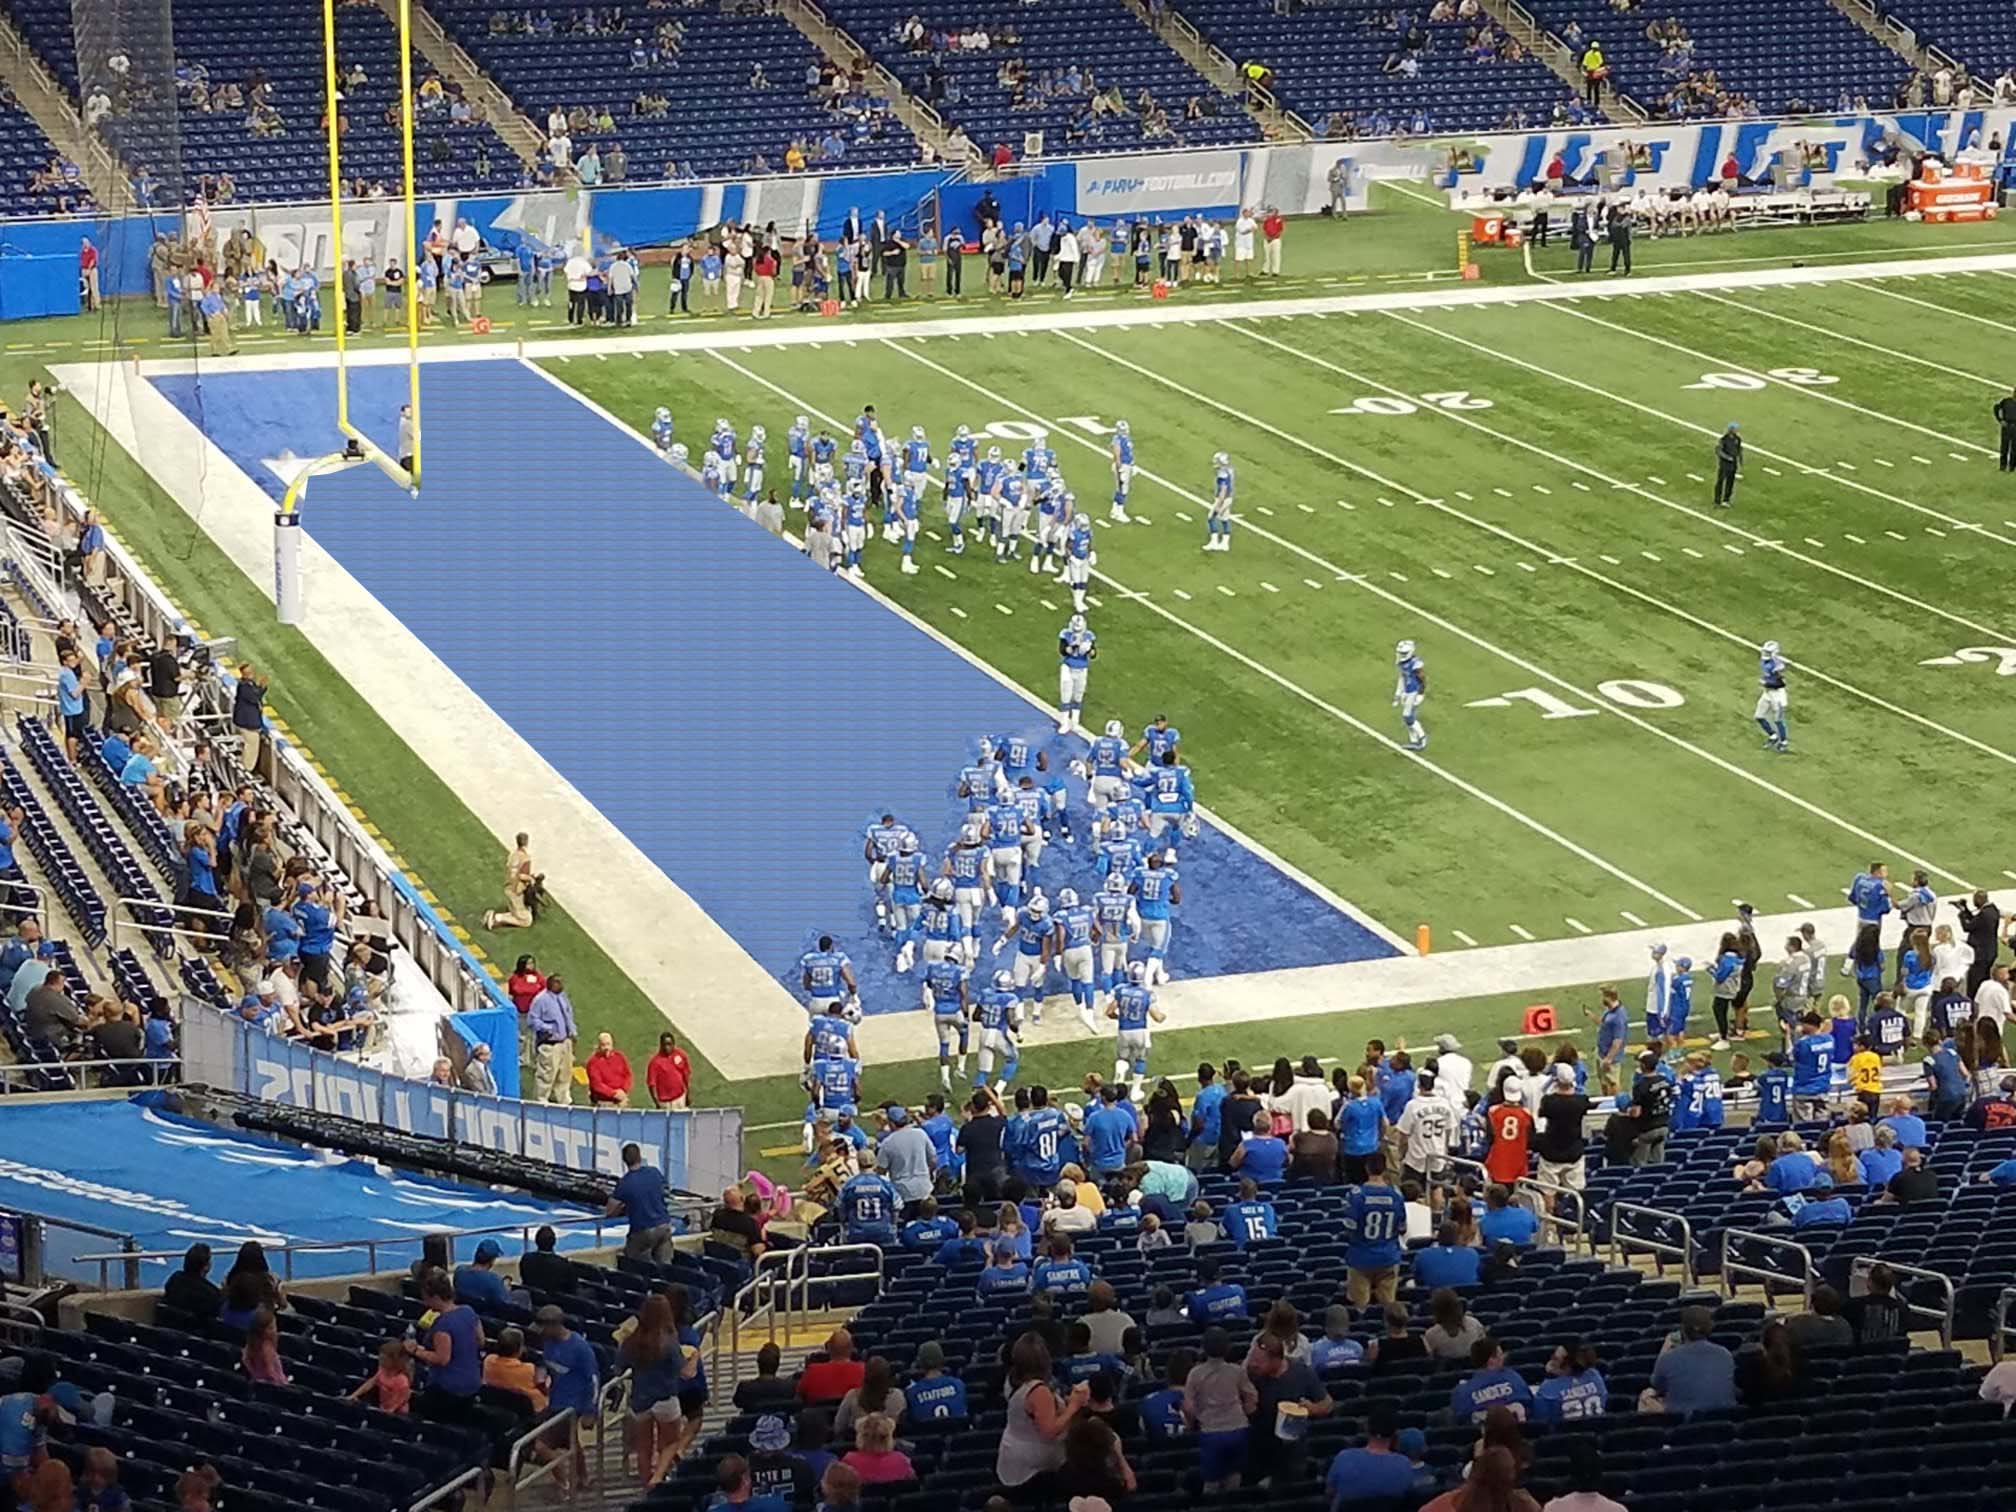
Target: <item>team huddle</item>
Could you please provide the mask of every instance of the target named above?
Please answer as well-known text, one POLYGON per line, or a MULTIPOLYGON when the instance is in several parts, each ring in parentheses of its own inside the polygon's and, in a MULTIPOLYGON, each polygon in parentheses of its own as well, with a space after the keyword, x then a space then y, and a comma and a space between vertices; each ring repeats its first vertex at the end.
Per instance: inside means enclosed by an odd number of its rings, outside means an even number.
MULTIPOLYGON (((1096 1031, 1101 1015, 1116 1028, 1115 1078, 1146 1079, 1152 1024, 1163 1020, 1152 989, 1169 978, 1166 962, 1181 894, 1180 846, 1200 835, 1191 776, 1179 753, 1180 732, 1160 715, 1130 744, 1119 721, 1110 721, 1083 756, 1053 764, 1051 752, 1019 733, 981 738, 953 788, 966 813, 951 845, 933 858, 912 828, 886 813, 867 826, 862 844, 879 932, 901 974, 917 971, 921 1000, 937 1031, 941 1081, 947 1088, 977 1054, 975 1085, 1011 1083, 1019 1062, 1018 1038, 1025 1024, 1041 1023, 1045 1000, 1060 983, 1085 1028, 1096 1031), (1079 833, 1087 838, 1097 889, 1043 888, 1053 846, 1082 867, 1079 833), (1086 821, 1075 826, 1068 775, 1084 784, 1086 821)), ((852 1047, 852 1025, 860 1016, 858 987, 849 958, 824 935, 798 965, 812 1020, 807 1039, 808 1126, 856 1105, 860 1062, 852 1047)))

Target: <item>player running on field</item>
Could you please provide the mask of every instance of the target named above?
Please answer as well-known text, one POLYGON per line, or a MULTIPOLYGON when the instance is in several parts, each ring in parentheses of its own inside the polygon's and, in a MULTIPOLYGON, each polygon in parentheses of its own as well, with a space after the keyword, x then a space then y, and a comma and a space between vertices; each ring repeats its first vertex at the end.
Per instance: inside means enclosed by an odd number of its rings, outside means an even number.
POLYGON ((1116 987, 1106 1012, 1117 1024, 1114 1076, 1117 1082, 1131 1079, 1135 1097, 1139 1099, 1147 1074, 1151 1035, 1150 1022, 1163 1023, 1167 1016, 1154 1005, 1153 995, 1147 984, 1149 969, 1147 962, 1135 962, 1128 969, 1127 978, 1116 987))
POLYGON ((1203 549, 1207 551, 1229 551, 1231 542, 1232 518, 1235 490, 1235 471, 1228 454, 1222 451, 1213 454, 1213 492, 1207 515, 1207 541, 1203 549))
POLYGON ((1081 717, 1091 660, 1097 657, 1096 634, 1090 630, 1083 613, 1074 613, 1059 635, 1059 713, 1058 728, 1060 735, 1082 727, 1081 717))
POLYGON ((923 1006, 932 1014, 939 1047, 939 1069, 941 1086, 949 1089, 955 1069, 953 1046, 957 1047, 956 1072, 962 1078, 966 1075, 971 1025, 966 970, 958 961, 948 958, 932 962, 925 967, 922 976, 923 1006))
POLYGON ((1786 675, 1789 664, 1781 654, 1778 641, 1763 642, 1759 656, 1759 676, 1760 692, 1753 716, 1766 737, 1767 749, 1782 753, 1789 752, 1789 734, 1786 716, 1787 702, 1786 675))
POLYGON ((1405 748, 1415 751, 1425 750, 1428 735, 1419 718, 1419 710, 1427 692, 1425 662, 1417 653, 1414 640, 1400 640, 1395 647, 1396 681, 1393 704, 1401 710, 1401 716, 1409 737, 1405 748))
POLYGON ((1018 1037, 1020 1030, 1020 999, 1009 971, 996 971, 990 986, 981 992, 972 1011, 974 1022, 980 1030, 974 1086, 986 1086, 998 1065, 1000 1074, 995 1086, 996 1093, 1005 1091, 1014 1078, 1019 1065, 1018 1037))

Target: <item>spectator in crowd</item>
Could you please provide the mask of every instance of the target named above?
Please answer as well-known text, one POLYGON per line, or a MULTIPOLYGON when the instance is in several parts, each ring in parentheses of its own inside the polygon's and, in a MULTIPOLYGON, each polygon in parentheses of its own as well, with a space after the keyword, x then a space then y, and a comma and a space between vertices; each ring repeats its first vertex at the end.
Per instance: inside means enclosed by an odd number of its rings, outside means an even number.
POLYGON ((709 1217, 708 1240, 734 1250, 751 1263, 765 1252, 767 1247, 762 1223, 748 1208, 748 1201, 741 1186, 731 1186, 723 1190, 721 1203, 709 1217))
POLYGON ((1368 1420, 1364 1447, 1341 1450, 1332 1460, 1324 1479, 1331 1512, 1362 1505, 1385 1507, 1395 1505, 1415 1487, 1414 1471, 1406 1456, 1395 1451, 1395 1442, 1399 1435, 1399 1417, 1390 1403, 1376 1403, 1368 1420))
POLYGON ((697 1350, 689 1352, 681 1342, 671 1302, 661 1293, 646 1297, 631 1331, 618 1349, 618 1364, 632 1373, 631 1400, 632 1446, 640 1482, 647 1488, 656 1485, 675 1459, 684 1436, 682 1390, 696 1375, 699 1359, 697 1350))
POLYGON ((1773 1319, 1762 1331, 1756 1349, 1744 1351, 1737 1361, 1737 1388, 1743 1403, 1754 1408, 1765 1408, 1798 1396, 1802 1390, 1799 1374, 1799 1356, 1784 1319, 1773 1319))
POLYGON ((647 1064, 646 1085, 655 1107, 670 1110, 686 1109, 691 1082, 691 1062, 686 1052, 678 1046, 674 1033, 667 1031, 660 1034, 658 1048, 647 1064))
POLYGON ((483 1326, 473 1309, 456 1301, 453 1283, 445 1272, 434 1268, 420 1280, 421 1301, 434 1316, 421 1337, 404 1340, 406 1353, 428 1367, 425 1387, 418 1404, 418 1415, 437 1421, 460 1425, 474 1421, 482 1380, 483 1326))
POLYGON ((1692 1305, 1682 1310, 1677 1340, 1671 1340, 1654 1365, 1650 1393, 1664 1411, 1685 1415, 1698 1412, 1728 1410, 1736 1405, 1734 1356, 1726 1347, 1713 1341, 1714 1315, 1709 1308, 1692 1305))
POLYGON ((534 999, 547 987, 546 978, 538 968, 535 955, 528 953, 518 957, 512 973, 506 982, 506 991, 521 1017, 528 1014, 534 999))
POLYGON ((626 1171, 613 1186, 606 1211, 608 1217, 625 1216, 629 1220, 624 1251, 632 1259, 649 1259, 664 1265, 672 1254, 672 1231, 663 1172, 644 1161, 641 1147, 634 1142, 625 1144, 620 1154, 626 1171))
POLYGON ((1065 1458, 1064 1439, 1074 1420, 1083 1412, 1091 1392, 1085 1383, 1078 1383, 1061 1402, 1052 1385, 1053 1359, 1040 1334, 1032 1331, 1022 1334, 1010 1349, 1006 1422, 996 1454, 996 1478, 1012 1499, 1025 1505, 1054 1499, 1065 1458))
POLYGON ((270 1308, 262 1307, 255 1312, 241 1348, 241 1367, 248 1379, 263 1384, 283 1386, 288 1385, 288 1377, 280 1355, 277 1318, 270 1308))
POLYGON ((548 977, 544 988, 533 999, 527 1014, 526 1027, 533 1033, 534 1101, 563 1104, 572 1102, 573 1046, 577 1033, 575 1015, 559 972, 548 977))
POLYGON ((216 1318, 222 1306, 222 1292, 208 1279, 213 1255, 209 1245, 197 1242, 186 1251, 182 1268, 169 1278, 163 1289, 162 1300, 166 1305, 203 1323, 216 1318))
POLYGON ((1487 1336, 1481 1321, 1469 1314, 1463 1296, 1445 1286, 1430 1295, 1430 1313, 1433 1321, 1421 1338, 1430 1357, 1447 1360, 1467 1360, 1476 1344, 1487 1336))
POLYGON ((543 1415, 548 1409, 547 1393, 539 1384, 536 1370, 532 1362, 524 1357, 524 1334, 516 1326, 502 1329, 483 1361, 483 1383, 486 1388, 513 1394, 525 1402, 534 1416, 543 1415))
MULTIPOLYGON (((895 1446, 895 1419, 883 1412, 872 1412, 862 1415, 855 1427, 855 1448, 842 1457, 840 1464, 853 1471, 864 1485, 879 1485, 916 1479, 911 1459, 895 1446)), ((900 1403, 902 1399, 899 1392, 893 1399, 900 1403)))
POLYGON ((798 1402, 797 1389, 791 1381, 781 1378, 781 1351, 775 1342, 766 1342, 756 1353, 756 1377, 740 1382, 736 1387, 733 1399, 734 1407, 742 1413, 783 1412, 795 1409, 798 1402))
POLYGON ((455 1269, 453 1280, 456 1299, 491 1312, 501 1311, 510 1305, 510 1293, 504 1277, 495 1270, 496 1263, 501 1256, 501 1247, 495 1239, 485 1238, 478 1243, 471 1262, 455 1269))
POLYGON ((522 1254, 519 1263, 519 1276, 522 1284, 529 1290, 536 1292, 568 1292, 574 1284, 573 1264, 557 1252, 557 1234, 551 1225, 542 1225, 533 1236, 534 1248, 522 1254))
POLYGON ((595 1047, 585 1063, 591 1105, 603 1107, 622 1107, 627 1105, 633 1084, 633 1072, 627 1057, 616 1046, 611 1033, 598 1033, 595 1047))
POLYGON ((249 1327, 256 1312, 262 1307, 278 1311, 285 1306, 284 1295, 278 1281, 271 1272, 263 1247, 254 1240, 243 1243, 226 1278, 223 1289, 223 1305, 219 1313, 219 1321, 232 1328, 244 1329, 249 1327))
POLYGON ((876 1162, 878 1169, 887 1175, 903 1206, 902 1217, 914 1216, 917 1205, 931 1194, 937 1160, 931 1139, 915 1121, 907 1107, 897 1104, 889 1107, 886 1113, 886 1128, 878 1144, 876 1162))
POLYGON ((881 1414, 890 1418, 893 1424, 901 1420, 905 1410, 905 1398, 896 1383, 893 1369, 885 1357, 878 1355, 869 1358, 863 1365, 860 1383, 844 1394, 834 1412, 833 1431, 836 1439, 843 1442, 855 1437, 858 1423, 869 1414, 881 1414))
POLYGON ((798 1398, 808 1406, 840 1402, 848 1393, 861 1385, 865 1377, 865 1363, 855 1358, 852 1334, 843 1328, 834 1331, 827 1340, 823 1359, 809 1361, 800 1372, 797 1387, 798 1398))
POLYGON ((1198 1468, 1205 1494, 1237 1490, 1241 1484, 1248 1452, 1249 1422, 1258 1407, 1258 1391, 1243 1367, 1233 1359, 1234 1343, 1225 1329, 1213 1326, 1204 1333, 1200 1359, 1192 1368, 1185 1383, 1183 1409, 1185 1420, 1197 1436, 1198 1468))

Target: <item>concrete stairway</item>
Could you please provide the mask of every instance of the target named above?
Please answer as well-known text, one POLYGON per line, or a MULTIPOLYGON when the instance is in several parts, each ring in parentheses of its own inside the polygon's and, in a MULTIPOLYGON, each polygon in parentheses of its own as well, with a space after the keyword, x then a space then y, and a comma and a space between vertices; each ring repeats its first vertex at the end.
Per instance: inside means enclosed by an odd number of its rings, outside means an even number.
POLYGON ((76 164, 89 191, 102 210, 119 215, 131 209, 131 185, 123 165, 99 135, 85 126, 75 102, 2 9, 0 13, 0 76, 11 88, 20 107, 30 115, 63 157, 76 164))
MULTIPOLYGON (((1584 91, 1584 81, 1577 51, 1546 30, 1518 0, 1480 0, 1483 9, 1536 59, 1542 62, 1578 96, 1584 91)), ((1601 95, 1601 107, 1613 122, 1644 121, 1649 114, 1640 103, 1606 82, 1601 95)))
POLYGON ((1159 15, 1151 11, 1145 0, 1122 0, 1131 12, 1155 35, 1222 95, 1240 100, 1247 112, 1259 123, 1270 141, 1308 141, 1315 135, 1308 122, 1294 112, 1283 107, 1270 92, 1243 79, 1236 61, 1208 40, 1187 18, 1165 6, 1159 15))
POLYGON ((906 91, 894 74, 876 60, 853 36, 831 21, 812 0, 777 0, 774 11, 788 20, 837 67, 850 72, 858 66, 865 69, 868 93, 888 100, 897 118, 939 161, 953 167, 980 167, 984 159, 978 147, 969 143, 963 151, 953 144, 949 127, 935 110, 906 91))
MULTIPOLYGON (((1989 80, 1972 75, 1968 67, 1942 50, 1924 42, 1908 27, 1881 12, 1870 0, 1828 0, 1835 10, 1917 70, 1930 74, 1944 67, 1953 73, 1956 91, 1962 81, 1972 78, 1977 91, 1985 99, 1993 89, 1989 80)), ((1887 108, 1889 101, 1873 101, 1877 109, 1887 108)))

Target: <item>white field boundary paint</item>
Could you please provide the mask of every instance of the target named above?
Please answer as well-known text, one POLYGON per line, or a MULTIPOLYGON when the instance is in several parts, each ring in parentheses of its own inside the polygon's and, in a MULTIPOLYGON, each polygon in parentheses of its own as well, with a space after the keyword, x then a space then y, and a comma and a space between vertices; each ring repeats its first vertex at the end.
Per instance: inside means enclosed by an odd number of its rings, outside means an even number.
MULTIPOLYGON (((551 889, 606 953, 730 1078, 743 1079, 798 1070, 806 1013, 716 923, 316 541, 311 531, 300 549, 307 592, 303 633, 388 724, 462 799, 500 842, 520 830, 531 832, 551 889)), ((273 499, 150 383, 134 377, 128 365, 71 365, 55 371, 56 379, 77 395, 91 395, 97 418, 266 597, 272 597, 273 499)), ((596 1032, 594 1004, 579 1004, 584 1032, 596 1032)), ((508 957, 512 936, 501 934, 482 943, 508 957)))
MULTIPOLYGON (((1596 279, 1579 284, 1465 285, 1255 301, 1190 304, 1179 298, 1126 309, 1035 308, 1009 314, 865 325, 827 324, 766 327, 752 321, 745 327, 644 335, 502 341, 445 348, 422 348, 421 363, 593 357, 611 354, 705 352, 724 347, 747 348, 858 343, 940 336, 982 337, 1023 331, 1084 330, 1288 316, 1609 299, 1624 295, 1650 295, 1800 286, 1915 276, 1926 272, 1926 258, 1841 265, 1596 279)), ((335 366, 333 349, 203 359, 205 373, 310 370, 335 366)), ((1941 273, 2016 272, 2016 252, 1937 259, 1941 273)), ((348 353, 351 367, 404 366, 408 356, 402 347, 348 353)), ((186 372, 188 359, 142 359, 141 374, 186 372)))

